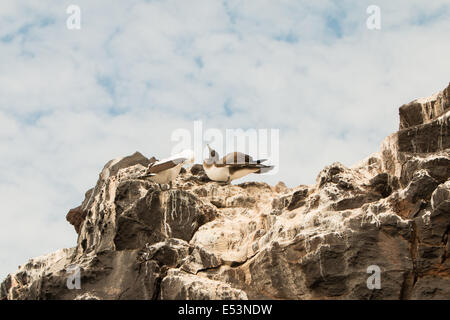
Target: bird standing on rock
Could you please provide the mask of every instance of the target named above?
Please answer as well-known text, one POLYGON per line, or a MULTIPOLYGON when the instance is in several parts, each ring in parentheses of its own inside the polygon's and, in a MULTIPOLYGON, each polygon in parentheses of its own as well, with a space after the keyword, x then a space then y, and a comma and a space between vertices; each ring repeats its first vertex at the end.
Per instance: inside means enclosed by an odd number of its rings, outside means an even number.
POLYGON ((209 152, 209 158, 205 159, 203 163, 203 166, 208 178, 214 181, 223 182, 230 184, 232 180, 238 179, 252 173, 261 174, 271 170, 275 167, 261 164, 268 159, 256 160, 256 161, 249 155, 238 152, 229 153, 226 156, 219 160, 219 154, 208 145, 209 152))
POLYGON ((189 150, 185 150, 180 153, 174 155, 166 159, 160 160, 153 159, 153 160, 148 167, 145 175, 140 178, 148 177, 152 181, 159 184, 161 188, 161 184, 168 184, 170 190, 172 187, 172 181, 177 177, 180 172, 183 165, 188 164, 192 164, 194 161, 194 155, 193 151, 189 150))

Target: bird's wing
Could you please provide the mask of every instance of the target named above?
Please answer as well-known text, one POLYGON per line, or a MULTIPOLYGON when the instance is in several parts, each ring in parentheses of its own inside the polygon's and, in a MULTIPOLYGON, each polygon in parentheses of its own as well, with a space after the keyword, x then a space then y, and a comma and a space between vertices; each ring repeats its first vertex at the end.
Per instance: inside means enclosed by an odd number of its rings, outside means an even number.
POLYGON ((173 159, 166 161, 161 161, 154 164, 149 167, 147 173, 151 173, 155 174, 172 168, 187 160, 186 158, 176 158, 178 159, 173 159))
POLYGON ((254 172, 252 173, 260 174, 265 173, 273 169, 275 167, 273 166, 269 166, 261 164, 245 164, 239 165, 232 165, 228 166, 230 174, 232 175, 236 172, 240 171, 241 170, 250 170, 254 172))

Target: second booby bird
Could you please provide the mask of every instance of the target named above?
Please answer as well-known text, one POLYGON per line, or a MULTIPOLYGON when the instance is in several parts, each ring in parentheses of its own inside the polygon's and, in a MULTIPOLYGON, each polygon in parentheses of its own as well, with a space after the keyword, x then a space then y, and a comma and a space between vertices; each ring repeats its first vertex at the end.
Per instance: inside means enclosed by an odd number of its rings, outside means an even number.
POLYGON ((219 160, 219 154, 208 145, 207 144, 209 151, 209 158, 204 160, 203 165, 205 172, 209 178, 214 181, 230 183, 233 180, 241 178, 249 174, 254 173, 259 174, 267 172, 273 169, 273 166, 268 166, 261 163, 267 160, 255 160, 249 155, 238 152, 229 153, 226 156, 219 160))

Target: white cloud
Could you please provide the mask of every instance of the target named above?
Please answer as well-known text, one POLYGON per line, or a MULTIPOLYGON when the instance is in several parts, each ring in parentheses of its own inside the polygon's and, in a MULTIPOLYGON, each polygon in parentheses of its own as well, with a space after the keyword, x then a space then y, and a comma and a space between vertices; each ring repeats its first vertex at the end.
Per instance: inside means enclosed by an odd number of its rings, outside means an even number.
POLYGON ((275 176, 257 176, 246 179, 265 181, 273 184, 282 179, 290 186, 312 183, 321 168, 335 160, 350 165, 377 150, 383 138, 398 128, 398 106, 420 96, 428 96, 448 85, 450 43, 446 39, 450 30, 449 5, 443 0, 378 1, 382 14, 382 30, 367 31, 366 24, 368 1, 251 1, 129 1, 113 4, 109 1, 64 1, 55 6, 51 1, 7 1, 0 2, 0 149, 2 155, 0 181, 0 200, 3 206, 0 230, 0 277, 31 257, 75 244, 75 234, 65 219, 65 212, 80 203, 86 190, 93 186, 101 168, 110 159, 140 151, 146 155, 167 156, 173 146, 170 142, 171 132, 178 127, 193 130, 193 120, 203 120, 205 128, 279 128, 281 136, 279 173, 275 176), (77 31, 66 30, 66 7, 72 3, 80 5, 82 12, 82 29, 77 31))

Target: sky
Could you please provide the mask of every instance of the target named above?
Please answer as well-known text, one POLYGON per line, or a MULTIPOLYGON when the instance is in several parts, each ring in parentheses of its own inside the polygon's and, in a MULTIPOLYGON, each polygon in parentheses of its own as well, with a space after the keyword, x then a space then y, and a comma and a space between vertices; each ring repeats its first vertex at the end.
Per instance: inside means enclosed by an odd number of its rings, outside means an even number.
POLYGON ((147 157, 168 157, 175 143, 170 137, 179 128, 193 132, 194 121, 201 121, 204 129, 279 129, 279 161, 276 174, 250 177, 241 180, 265 181, 272 185, 283 180, 290 188, 302 184, 313 184, 318 173, 325 166, 337 161, 349 166, 378 151, 383 138, 398 129, 398 107, 417 98, 430 96, 446 87, 450 81, 450 4, 447 0, 349 1, 251 0, 97 1, 79 0, 63 1, 1 0, 0 6, 0 280, 33 257, 76 245, 76 233, 64 218, 68 210, 79 205, 88 189, 94 186, 100 171, 109 160, 139 151, 147 157), (78 5, 81 11, 81 29, 67 29, 67 9, 70 5, 78 5), (379 6, 381 16, 381 29, 369 29, 366 24, 369 5, 379 6))

